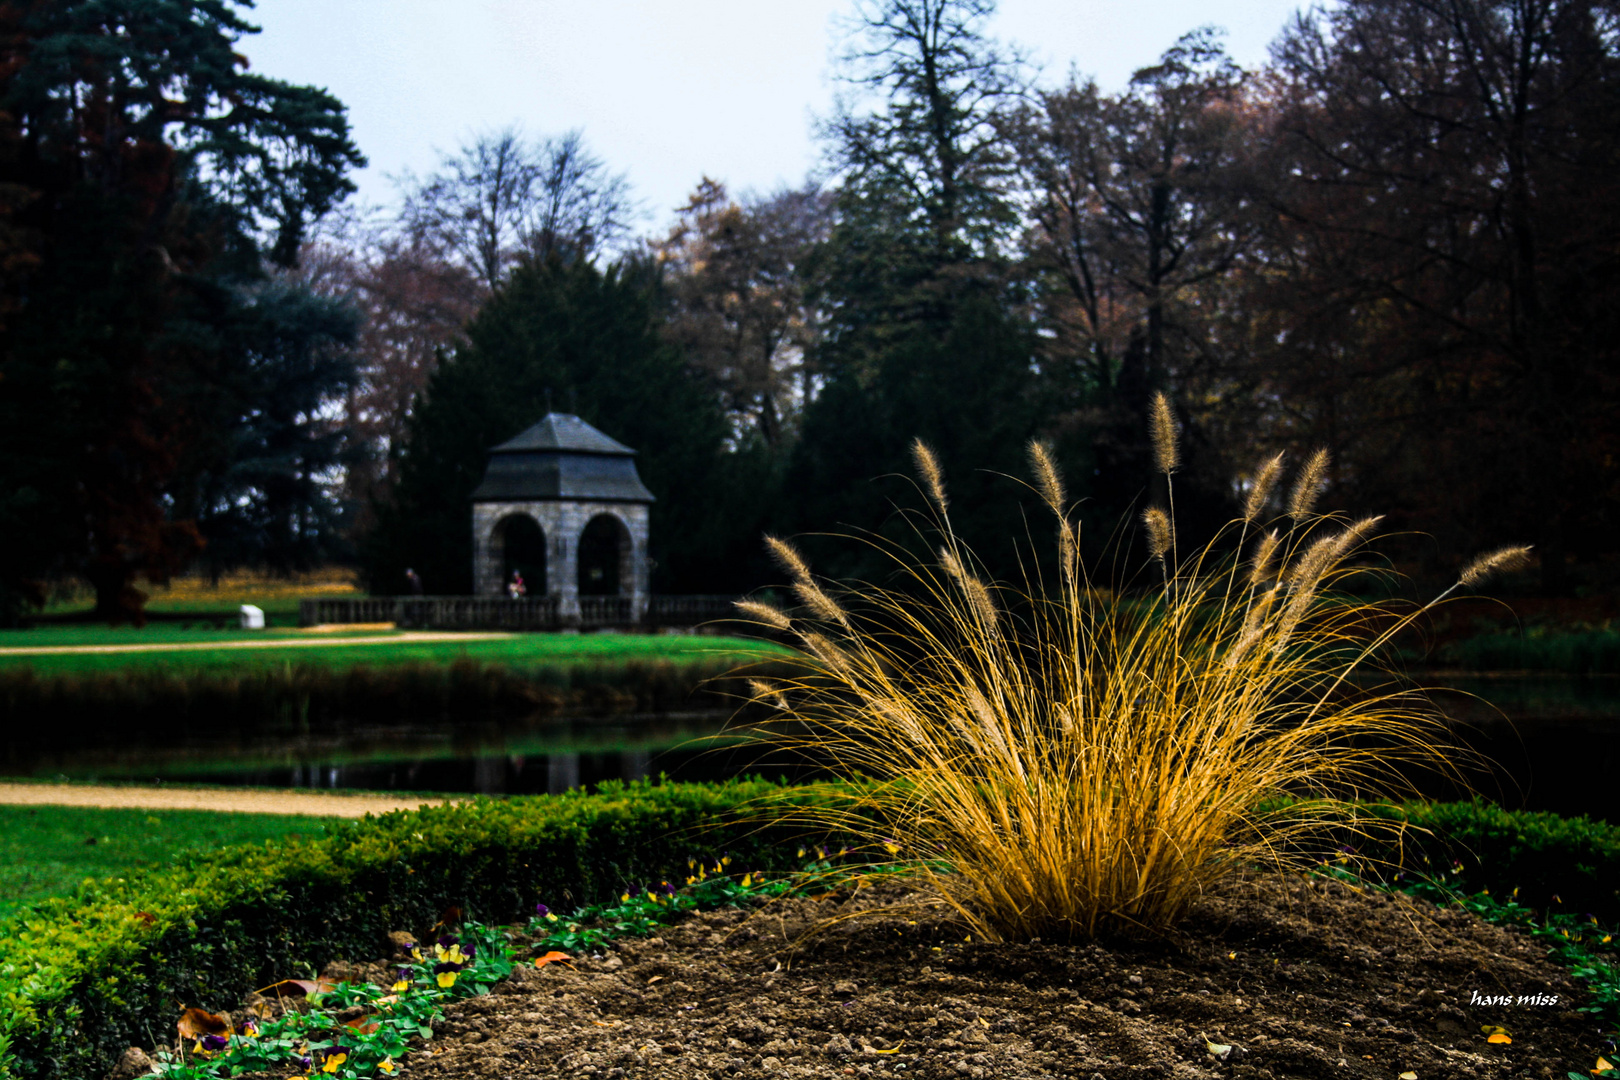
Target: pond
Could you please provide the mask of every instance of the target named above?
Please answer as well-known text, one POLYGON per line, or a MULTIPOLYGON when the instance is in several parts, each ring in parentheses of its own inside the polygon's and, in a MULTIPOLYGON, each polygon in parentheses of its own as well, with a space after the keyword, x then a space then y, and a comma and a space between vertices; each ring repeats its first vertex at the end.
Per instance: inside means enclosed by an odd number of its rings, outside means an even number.
MULTIPOLYGON (((726 727, 725 711, 628 717, 524 720, 473 724, 340 725, 322 733, 263 741, 215 738, 197 731, 161 746, 116 749, 74 745, 11 759, 3 771, 12 776, 257 786, 503 794, 555 793, 605 780, 665 775, 679 780, 717 780, 745 773, 805 777, 809 771, 766 756, 761 747, 736 738, 716 738, 726 727)), ((1495 762, 1490 772, 1474 772, 1469 781, 1477 792, 1506 806, 1614 819, 1610 783, 1620 763, 1620 679, 1609 677, 1478 677, 1446 678, 1436 701, 1452 719, 1457 740, 1495 762)), ((1430 778, 1419 782, 1427 795, 1446 799, 1463 794, 1458 788, 1430 778)))

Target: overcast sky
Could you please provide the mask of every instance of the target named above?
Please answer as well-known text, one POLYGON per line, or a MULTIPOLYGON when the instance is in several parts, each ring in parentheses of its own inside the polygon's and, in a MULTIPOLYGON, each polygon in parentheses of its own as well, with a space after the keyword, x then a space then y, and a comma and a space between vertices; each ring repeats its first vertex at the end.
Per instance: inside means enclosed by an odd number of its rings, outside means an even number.
MULTIPOLYGON (((588 145, 614 169, 626 173, 647 214, 643 229, 661 231, 702 175, 713 176, 738 193, 800 183, 819 160, 812 121, 831 107, 838 20, 854 10, 850 0, 451 0, 260 0, 250 18, 264 28, 239 46, 260 74, 327 88, 348 106, 355 140, 371 164, 356 177, 363 202, 392 203, 392 178, 405 170, 432 171, 439 151, 452 150, 473 133, 516 124, 533 136, 581 128, 588 145)), ((1003 0, 990 30, 995 37, 1023 47, 1040 66, 1043 83, 1057 83, 1073 67, 1111 90, 1123 87, 1133 70, 1151 63, 1183 33, 1205 23, 1225 28, 1228 51, 1244 67, 1263 64, 1269 44, 1299 5, 1296 0, 1003 0)))

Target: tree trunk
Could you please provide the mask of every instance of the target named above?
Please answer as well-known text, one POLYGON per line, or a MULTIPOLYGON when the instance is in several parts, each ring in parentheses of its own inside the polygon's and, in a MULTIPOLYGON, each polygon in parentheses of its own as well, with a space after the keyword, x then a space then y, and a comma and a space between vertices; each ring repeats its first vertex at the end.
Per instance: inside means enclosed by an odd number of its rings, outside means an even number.
POLYGON ((144 606, 148 595, 133 586, 134 571, 122 562, 100 561, 93 563, 84 574, 96 592, 95 616, 98 620, 105 619, 111 627, 127 623, 138 627, 145 625, 144 606))

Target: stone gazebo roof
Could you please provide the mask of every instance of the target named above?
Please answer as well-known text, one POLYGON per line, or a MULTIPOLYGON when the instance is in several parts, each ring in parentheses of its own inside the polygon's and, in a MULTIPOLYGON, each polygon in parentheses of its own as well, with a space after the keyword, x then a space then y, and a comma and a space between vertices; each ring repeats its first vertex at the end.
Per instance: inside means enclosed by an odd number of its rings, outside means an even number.
POLYGON ((552 501, 651 503, 655 498, 638 477, 633 451, 574 415, 552 413, 514 438, 491 449, 485 477, 471 497, 473 503, 552 501))

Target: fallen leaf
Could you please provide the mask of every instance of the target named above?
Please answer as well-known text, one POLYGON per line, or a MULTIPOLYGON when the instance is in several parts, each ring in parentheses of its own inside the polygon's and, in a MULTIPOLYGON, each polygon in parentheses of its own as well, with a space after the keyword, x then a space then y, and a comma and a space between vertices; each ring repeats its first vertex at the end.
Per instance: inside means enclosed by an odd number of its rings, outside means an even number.
POLYGON ((1227 1044, 1218 1044, 1209 1040, 1207 1036, 1203 1036, 1206 1046, 1207 1053, 1219 1059, 1223 1060, 1232 1053, 1233 1047, 1227 1044))
POLYGON ((873 1050, 872 1052, 876 1054, 893 1054, 898 1052, 904 1044, 904 1040, 903 1040, 891 1048, 883 1050, 873 1050))
POLYGON ((263 995, 274 992, 277 997, 291 996, 292 991, 297 991, 297 996, 303 997, 320 996, 336 988, 338 983, 322 978, 317 980, 297 979, 285 979, 254 992, 263 995))
POLYGON ((228 1018, 199 1008, 187 1007, 183 1012, 177 1024, 177 1030, 181 1040, 196 1040, 205 1035, 229 1036, 232 1032, 232 1027, 228 1018))
POLYGON ((379 1023, 371 1018, 370 1014, 366 1014, 343 1022, 343 1024, 359 1034, 371 1034, 378 1029, 379 1023))
POLYGON ((1400 1074, 1398 1080, 1417 1080, 1417 1074, 1411 1070, 1400 1074))
POLYGON ((1488 1036, 1487 1042, 1493 1044, 1510 1044, 1513 1040, 1505 1033, 1497 1032, 1488 1036))
MULTIPOLYGON (((568 958, 568 954, 558 951, 551 951, 543 956, 536 958, 533 965, 538 968, 543 967, 550 963, 557 961, 567 962, 568 958)), ((572 968, 571 964, 567 965, 572 968)))
POLYGON ((654 975, 648 979, 647 985, 651 985, 661 980, 665 977, 661 975, 654 975))

